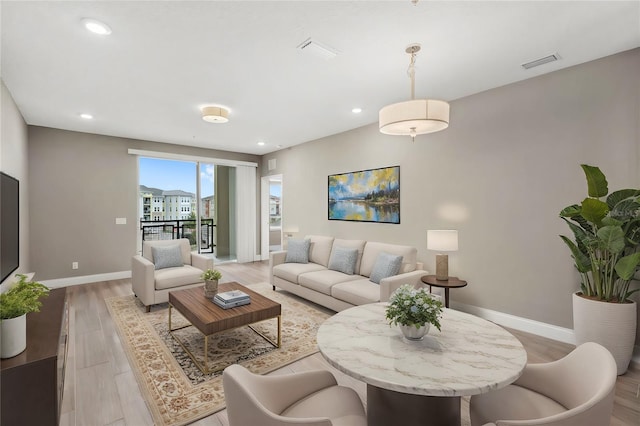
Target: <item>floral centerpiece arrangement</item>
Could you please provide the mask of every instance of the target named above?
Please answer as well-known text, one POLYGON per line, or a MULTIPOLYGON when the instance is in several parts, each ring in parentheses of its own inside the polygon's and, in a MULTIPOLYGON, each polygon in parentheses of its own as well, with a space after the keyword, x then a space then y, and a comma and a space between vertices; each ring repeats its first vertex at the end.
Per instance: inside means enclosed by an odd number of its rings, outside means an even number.
POLYGON ((424 288, 417 289, 405 283, 391 295, 388 306, 386 310, 386 318, 390 324, 399 325, 406 338, 413 339, 421 339, 428 331, 430 325, 435 326, 439 331, 441 328, 440 319, 442 315, 443 303, 436 299, 424 288))

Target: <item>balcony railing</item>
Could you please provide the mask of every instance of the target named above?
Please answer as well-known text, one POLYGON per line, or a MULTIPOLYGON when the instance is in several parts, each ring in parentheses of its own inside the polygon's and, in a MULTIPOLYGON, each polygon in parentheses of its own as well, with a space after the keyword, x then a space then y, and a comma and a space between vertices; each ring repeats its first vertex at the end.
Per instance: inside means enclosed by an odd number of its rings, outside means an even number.
MULTIPOLYGON (((197 247, 196 219, 190 220, 140 220, 140 227, 142 234, 142 241, 157 240, 167 240, 183 238, 189 239, 193 250, 197 247)), ((214 248, 216 244, 215 233, 215 225, 212 219, 201 219, 200 234, 200 253, 214 253, 214 248)))

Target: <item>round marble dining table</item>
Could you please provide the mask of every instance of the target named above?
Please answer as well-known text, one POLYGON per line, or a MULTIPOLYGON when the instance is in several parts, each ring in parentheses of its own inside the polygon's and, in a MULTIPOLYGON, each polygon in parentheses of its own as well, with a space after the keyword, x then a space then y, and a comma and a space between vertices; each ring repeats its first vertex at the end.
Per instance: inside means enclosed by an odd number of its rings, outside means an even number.
POLYGON ((367 413, 369 426, 396 425, 435 425, 450 426, 461 425, 460 397, 488 392, 501 388, 515 381, 522 373, 527 361, 526 351, 518 339, 498 325, 469 314, 445 308, 441 321, 441 332, 432 326, 422 341, 410 341, 404 338, 397 326, 390 326, 385 317, 386 302, 354 307, 340 312, 324 322, 318 330, 317 339, 319 350, 327 361, 339 370, 367 384, 367 413))

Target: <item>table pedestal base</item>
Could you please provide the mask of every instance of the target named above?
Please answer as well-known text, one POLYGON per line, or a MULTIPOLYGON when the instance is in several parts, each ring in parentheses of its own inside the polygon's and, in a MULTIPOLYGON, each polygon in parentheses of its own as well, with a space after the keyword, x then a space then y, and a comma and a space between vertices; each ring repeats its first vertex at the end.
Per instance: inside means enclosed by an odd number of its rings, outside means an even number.
POLYGON ((461 397, 441 397, 407 394, 379 388, 371 385, 367 385, 367 410, 368 426, 378 426, 399 425, 408 426, 429 424, 431 426, 456 426, 461 424, 461 397))

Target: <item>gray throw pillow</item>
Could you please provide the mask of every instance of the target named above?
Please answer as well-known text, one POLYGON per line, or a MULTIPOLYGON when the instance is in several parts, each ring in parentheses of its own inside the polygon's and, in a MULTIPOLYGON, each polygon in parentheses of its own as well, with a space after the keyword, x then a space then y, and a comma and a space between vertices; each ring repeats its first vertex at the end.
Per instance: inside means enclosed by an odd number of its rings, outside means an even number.
POLYGON ((394 255, 384 252, 380 252, 377 257, 370 276, 370 281, 380 285, 381 279, 396 275, 399 271, 402 263, 403 257, 398 255, 394 255))
POLYGON ((356 263, 358 255, 358 251, 356 248, 352 249, 336 246, 333 250, 331 256, 328 267, 328 269, 333 270, 344 273, 349 275, 353 275, 355 270, 356 263))
POLYGON ((155 270, 172 267, 182 267, 183 263, 182 254, 180 245, 172 245, 168 246, 156 246, 152 247, 152 251, 153 261, 155 266, 155 270))
POLYGON ((287 243, 287 252, 285 260, 285 263, 301 263, 306 264, 309 260, 309 253, 311 241, 310 239, 289 239, 287 243))

